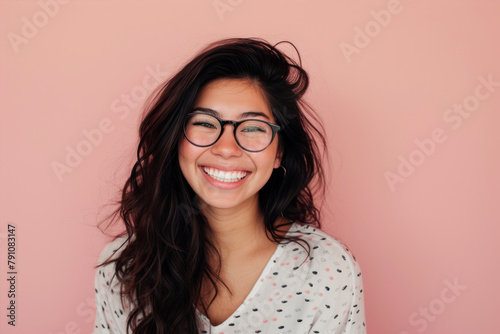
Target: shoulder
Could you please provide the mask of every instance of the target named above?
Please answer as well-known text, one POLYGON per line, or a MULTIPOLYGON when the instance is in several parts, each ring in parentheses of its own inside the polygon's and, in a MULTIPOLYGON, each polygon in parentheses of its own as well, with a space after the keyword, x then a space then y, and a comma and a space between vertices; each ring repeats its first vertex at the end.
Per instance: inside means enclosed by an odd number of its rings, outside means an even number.
POLYGON ((129 242, 129 238, 126 236, 121 236, 106 244, 102 250, 98 258, 98 266, 95 272, 95 287, 96 297, 103 301, 104 307, 106 307, 106 302, 111 308, 114 305, 118 305, 120 300, 120 296, 119 292, 122 287, 115 276, 116 263, 113 262, 101 265, 103 262, 116 259, 125 248, 129 242))
POLYGON ((348 333, 364 333, 364 302, 363 283, 361 275, 361 269, 355 257, 351 251, 344 243, 322 230, 308 225, 302 225, 297 223, 292 226, 290 235, 296 235, 309 244, 310 248, 309 256, 303 248, 296 245, 287 244, 285 264, 289 262, 293 265, 288 282, 292 283, 291 287, 299 292, 295 294, 304 297, 298 301, 309 313, 313 314, 311 332, 348 333))
POLYGON ((337 281, 352 282, 361 276, 361 269, 356 258, 349 248, 344 243, 321 229, 305 224, 294 223, 289 232, 288 236, 296 236, 308 244, 310 249, 309 256, 305 249, 299 246, 295 243, 288 244, 284 251, 287 253, 287 258, 295 264, 294 269, 301 268, 303 272, 321 277, 327 280, 333 280, 332 277, 337 281))
POLYGON ((113 262, 102 265, 103 263, 107 261, 116 259, 121 253, 125 249, 129 242, 129 238, 126 236, 120 236, 106 244, 99 254, 97 264, 98 266, 95 273, 95 282, 96 288, 98 287, 102 290, 103 287, 105 292, 106 291, 116 287, 117 283, 114 278, 116 262, 113 262))
MULTIPOLYGON (((129 313, 131 305, 130 301, 126 298, 121 298, 122 288, 115 275, 115 262, 112 262, 98 267, 95 272, 95 294, 96 312, 94 329, 94 333, 127 333, 126 323, 126 319, 129 313)), ((99 255, 98 260, 99 265, 108 260, 116 259, 125 248, 129 241, 127 236, 119 237, 106 244, 99 255)))
POLYGON ((101 251, 99 256, 98 259, 98 264, 100 264, 107 260, 117 258, 126 247, 127 246, 129 242, 129 238, 126 236, 121 236, 107 243, 101 251))
POLYGON ((352 251, 348 248, 346 244, 319 228, 304 224, 294 223, 290 230, 290 236, 297 236, 308 243, 311 249, 311 255, 314 256, 335 258, 339 258, 345 261, 352 262, 353 265, 358 263, 352 251))

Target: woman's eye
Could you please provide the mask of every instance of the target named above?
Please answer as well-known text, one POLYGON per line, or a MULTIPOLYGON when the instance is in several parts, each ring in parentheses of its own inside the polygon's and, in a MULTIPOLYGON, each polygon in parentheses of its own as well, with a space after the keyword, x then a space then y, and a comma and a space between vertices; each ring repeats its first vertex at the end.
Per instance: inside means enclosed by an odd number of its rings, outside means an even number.
POLYGON ((246 126, 240 131, 245 132, 266 132, 265 129, 262 128, 257 126, 246 126))
POLYGON ((217 127, 213 124, 209 122, 197 121, 198 122, 193 122, 193 125, 196 126, 201 126, 209 128, 215 128, 217 127))

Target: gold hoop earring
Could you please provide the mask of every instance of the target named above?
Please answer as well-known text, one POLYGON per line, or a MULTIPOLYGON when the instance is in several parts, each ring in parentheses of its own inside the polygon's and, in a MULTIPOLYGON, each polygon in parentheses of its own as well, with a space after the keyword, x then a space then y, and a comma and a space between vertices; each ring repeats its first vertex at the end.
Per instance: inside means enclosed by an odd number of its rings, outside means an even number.
POLYGON ((280 165, 281 169, 282 167, 284 171, 284 177, 286 177, 286 171, 285 167, 284 167, 280 165))

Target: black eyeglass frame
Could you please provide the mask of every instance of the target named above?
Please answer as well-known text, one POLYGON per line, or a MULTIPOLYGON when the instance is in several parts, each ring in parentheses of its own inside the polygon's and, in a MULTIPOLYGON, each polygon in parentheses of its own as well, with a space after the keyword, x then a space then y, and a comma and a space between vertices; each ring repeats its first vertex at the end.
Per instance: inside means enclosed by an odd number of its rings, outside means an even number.
POLYGON ((219 140, 223 133, 225 124, 229 124, 233 125, 233 135, 239 147, 244 150, 250 152, 260 152, 266 149, 273 141, 277 132, 282 128, 278 125, 261 120, 257 119, 245 119, 240 121, 224 120, 212 115, 205 113, 197 112, 195 113, 188 113, 184 122, 183 127, 184 137, 192 144, 198 147, 208 147, 213 145, 219 140), (210 116, 216 119, 220 123, 221 129, 219 135, 211 144, 203 145, 196 144, 189 139, 186 133, 186 123, 190 117, 197 114, 206 116, 210 116), (239 125, 248 121, 256 121, 264 123, 271 127, 272 131, 272 136, 270 141, 268 145, 262 149, 258 150, 250 150, 243 147, 239 142, 236 135, 236 131, 239 125))

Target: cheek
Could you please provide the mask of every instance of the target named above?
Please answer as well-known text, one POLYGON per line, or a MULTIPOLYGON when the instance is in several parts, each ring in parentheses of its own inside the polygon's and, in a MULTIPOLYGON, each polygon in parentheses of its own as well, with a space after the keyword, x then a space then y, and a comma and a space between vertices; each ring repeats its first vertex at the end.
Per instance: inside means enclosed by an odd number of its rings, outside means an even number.
POLYGON ((183 174, 187 178, 186 172, 188 171, 189 165, 193 160, 192 156, 193 158, 194 154, 192 146, 187 140, 184 139, 179 142, 178 151, 178 155, 179 165, 183 174))
POLYGON ((278 150, 274 149, 267 152, 266 153, 266 154, 259 157, 258 162, 257 162, 260 167, 266 170, 269 174, 269 175, 273 173, 272 172, 274 168, 279 168, 280 164, 279 158, 277 161, 277 151, 278 150))

